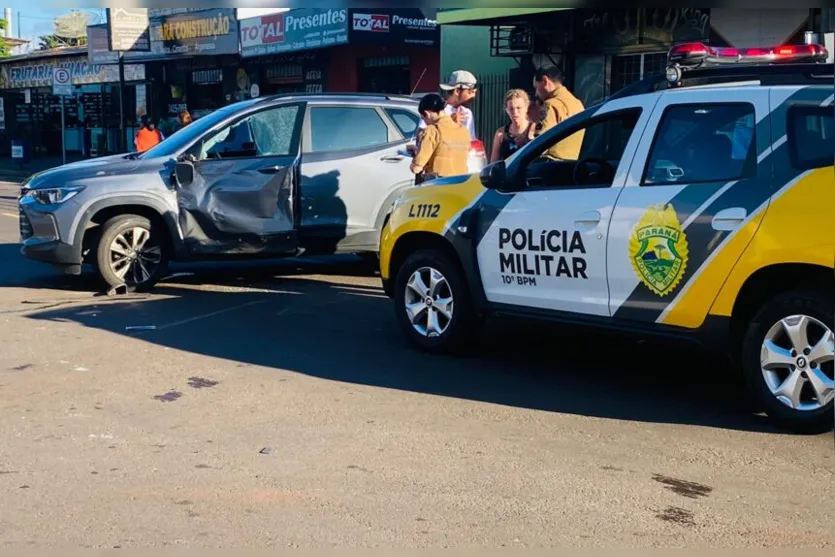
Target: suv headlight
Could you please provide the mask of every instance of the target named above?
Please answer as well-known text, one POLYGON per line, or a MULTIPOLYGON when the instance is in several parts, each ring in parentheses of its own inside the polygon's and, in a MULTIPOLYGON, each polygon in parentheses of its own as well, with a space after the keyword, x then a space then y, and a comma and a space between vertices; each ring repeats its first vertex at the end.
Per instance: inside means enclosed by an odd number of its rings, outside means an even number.
POLYGON ((85 189, 83 186, 76 186, 74 187, 64 187, 54 188, 32 189, 28 190, 24 196, 24 199, 32 199, 41 204, 47 205, 64 203, 85 189))

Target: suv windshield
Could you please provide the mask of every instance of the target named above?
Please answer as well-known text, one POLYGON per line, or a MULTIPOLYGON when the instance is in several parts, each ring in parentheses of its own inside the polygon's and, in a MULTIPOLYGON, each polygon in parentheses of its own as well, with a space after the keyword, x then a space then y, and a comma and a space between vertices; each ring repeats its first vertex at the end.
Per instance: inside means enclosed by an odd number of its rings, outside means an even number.
POLYGON ((195 140, 214 126, 225 119, 231 114, 249 106, 250 103, 237 103, 222 108, 206 116, 195 121, 191 124, 177 131, 160 143, 147 151, 141 154, 139 158, 146 159, 161 157, 169 157, 191 144, 195 140))

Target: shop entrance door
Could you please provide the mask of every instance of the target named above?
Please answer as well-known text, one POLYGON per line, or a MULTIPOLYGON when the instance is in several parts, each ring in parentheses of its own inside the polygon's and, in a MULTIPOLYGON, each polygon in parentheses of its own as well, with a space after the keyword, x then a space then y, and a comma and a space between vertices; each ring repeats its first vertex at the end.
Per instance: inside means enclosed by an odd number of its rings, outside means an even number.
POLYGON ((411 94, 411 75, 409 57, 391 57, 371 58, 360 60, 358 69, 359 83, 359 92, 391 94, 411 94))

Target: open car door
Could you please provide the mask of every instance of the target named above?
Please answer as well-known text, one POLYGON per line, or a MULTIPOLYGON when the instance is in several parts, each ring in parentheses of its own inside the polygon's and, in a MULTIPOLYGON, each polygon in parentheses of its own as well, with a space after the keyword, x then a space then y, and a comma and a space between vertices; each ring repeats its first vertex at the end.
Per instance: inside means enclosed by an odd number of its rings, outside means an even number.
POLYGON ((188 252, 196 256, 251 254, 293 254, 297 249, 300 148, 300 133, 304 112, 304 102, 267 106, 255 112, 248 112, 219 129, 208 133, 195 145, 177 166, 179 220, 188 252))

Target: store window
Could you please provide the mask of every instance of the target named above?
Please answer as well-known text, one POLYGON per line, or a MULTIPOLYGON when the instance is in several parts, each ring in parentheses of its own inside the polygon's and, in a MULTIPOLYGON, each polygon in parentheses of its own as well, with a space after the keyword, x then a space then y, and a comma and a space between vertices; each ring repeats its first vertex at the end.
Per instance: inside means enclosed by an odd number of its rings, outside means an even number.
POLYGON ((612 60, 612 66, 611 89, 610 94, 614 94, 625 87, 637 82, 646 77, 665 72, 667 61, 668 52, 659 52, 657 53, 649 53, 622 55, 614 56, 612 60))
POLYGON ((388 128, 375 109, 371 108, 345 107, 313 107, 310 112, 311 124, 311 153, 340 151, 361 149, 378 145, 384 145, 388 143, 388 128))
POLYGON ((394 94, 410 94, 411 81, 410 60, 408 56, 392 56, 390 57, 381 57, 367 58, 359 61, 358 73, 359 77, 359 92, 394 94))

